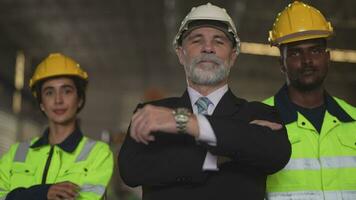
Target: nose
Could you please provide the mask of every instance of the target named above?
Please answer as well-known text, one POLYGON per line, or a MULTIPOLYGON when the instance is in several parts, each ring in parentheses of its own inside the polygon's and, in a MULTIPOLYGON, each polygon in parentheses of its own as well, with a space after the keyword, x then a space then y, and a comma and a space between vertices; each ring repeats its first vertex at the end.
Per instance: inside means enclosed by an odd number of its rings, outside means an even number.
POLYGON ((207 41, 203 43, 202 49, 202 53, 215 54, 215 49, 212 42, 208 41, 207 41))
POLYGON ((302 55, 302 63, 306 65, 311 65, 313 63, 313 59, 311 53, 307 51, 304 51, 302 55))
POLYGON ((60 93, 56 93, 55 99, 55 103, 58 104, 64 103, 63 102, 63 95, 59 92, 60 93))

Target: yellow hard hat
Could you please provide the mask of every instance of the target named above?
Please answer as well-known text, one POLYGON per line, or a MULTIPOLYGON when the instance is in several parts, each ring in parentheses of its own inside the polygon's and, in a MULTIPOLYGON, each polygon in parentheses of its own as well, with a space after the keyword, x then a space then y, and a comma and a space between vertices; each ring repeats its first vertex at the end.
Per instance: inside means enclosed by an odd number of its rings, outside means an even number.
POLYGON ((75 76, 80 78, 86 81, 88 80, 88 76, 86 72, 82 69, 80 67, 78 63, 72 59, 59 53, 55 53, 51 54, 38 65, 30 81, 29 85, 32 91, 34 87, 38 81, 48 78, 58 76, 63 76, 61 75, 68 76, 75 76))
POLYGON ((330 22, 327 21, 320 11, 313 7, 299 1, 295 1, 290 4, 280 13, 278 15, 273 25, 273 29, 269 33, 269 37, 268 39, 272 46, 278 46, 282 44, 304 40, 318 38, 327 38, 333 35, 333 28, 330 22))
POLYGON ((240 40, 237 34, 236 27, 230 16, 228 14, 225 9, 219 7, 211 4, 212 3, 206 3, 208 4, 197 6, 199 7, 193 7, 181 23, 181 25, 173 41, 173 48, 177 48, 179 44, 179 40, 180 40, 183 33, 189 29, 189 24, 194 21, 201 20, 208 20, 221 22, 227 25, 227 32, 231 33, 233 35, 233 39, 235 40, 237 51, 235 52, 239 53, 240 44, 240 40))

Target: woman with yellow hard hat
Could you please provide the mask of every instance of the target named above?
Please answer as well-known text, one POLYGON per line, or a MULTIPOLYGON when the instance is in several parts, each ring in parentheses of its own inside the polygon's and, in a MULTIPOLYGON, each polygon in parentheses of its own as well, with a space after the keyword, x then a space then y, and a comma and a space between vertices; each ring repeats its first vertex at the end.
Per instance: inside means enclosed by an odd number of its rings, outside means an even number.
POLYGON ((38 65, 30 81, 30 87, 39 104, 41 110, 46 116, 48 120, 48 127, 41 137, 12 145, 9 151, 0 159, 0 199, 9 200, 17 200, 22 199, 35 200, 50 199, 48 200, 67 199, 101 199, 104 195, 106 187, 111 177, 113 169, 113 159, 111 150, 107 144, 87 138, 82 133, 77 121, 77 113, 84 107, 85 101, 85 92, 88 80, 88 75, 75 61, 68 57, 61 54, 51 54, 38 65))

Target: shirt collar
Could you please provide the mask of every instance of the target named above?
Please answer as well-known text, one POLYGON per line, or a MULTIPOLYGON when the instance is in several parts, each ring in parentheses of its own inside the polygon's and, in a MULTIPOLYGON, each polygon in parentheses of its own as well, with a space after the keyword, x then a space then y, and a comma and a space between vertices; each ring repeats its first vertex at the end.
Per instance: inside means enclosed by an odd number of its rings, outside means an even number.
MULTIPOLYGON (((275 106, 279 112, 281 117, 285 124, 288 124, 292 122, 297 121, 297 111, 295 107, 289 98, 288 93, 288 89, 287 85, 284 85, 278 92, 275 96, 275 106)), ((335 100, 332 96, 330 96, 325 90, 325 97, 326 109, 328 112, 334 116, 336 116, 339 120, 343 122, 347 122, 354 121, 352 117, 346 113, 346 112, 335 100)))
MULTIPOLYGON (((223 96, 228 90, 228 86, 227 84, 214 91, 208 95, 206 97, 210 100, 214 107, 217 105, 223 96)), ((201 97, 203 97, 203 95, 199 93, 199 92, 192 88, 188 86, 187 90, 188 90, 189 95, 191 102, 193 108, 197 100, 201 97)))
MULTIPOLYGON (((72 153, 76 148, 79 144, 81 140, 83 137, 83 135, 80 129, 81 128, 76 127, 76 129, 61 143, 56 145, 59 147, 63 150, 67 152, 72 153)), ((49 133, 49 129, 47 128, 44 132, 43 134, 35 143, 31 145, 31 148, 35 148, 44 146, 49 145, 49 137, 48 139, 49 133)))

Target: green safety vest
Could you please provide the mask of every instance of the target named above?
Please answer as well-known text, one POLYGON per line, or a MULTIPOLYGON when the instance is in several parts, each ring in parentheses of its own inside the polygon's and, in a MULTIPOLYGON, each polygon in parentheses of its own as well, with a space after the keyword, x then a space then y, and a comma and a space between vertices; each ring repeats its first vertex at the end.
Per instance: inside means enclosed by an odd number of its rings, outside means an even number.
POLYGON ((356 200, 356 108, 348 104, 343 100, 333 97, 327 95, 327 108, 320 133, 318 133, 314 127, 302 114, 291 109, 288 102, 287 94, 281 90, 277 95, 264 101, 265 103, 276 107, 285 123, 289 139, 292 145, 292 154, 289 163, 280 171, 268 177, 267 182, 267 192, 266 199, 272 200, 356 200), (294 119, 290 118, 292 112, 295 114, 294 119))
MULTIPOLYGON (((79 196, 75 199, 82 200, 92 200, 101 199, 105 192, 106 187, 112 175, 113 169, 113 155, 108 145, 99 141, 95 141, 83 136, 75 150, 71 153, 66 152, 56 145, 54 147, 51 162, 49 166, 46 180, 46 184, 52 184, 67 181, 74 183, 80 186, 79 196)), ((27 188, 31 186, 41 184, 48 154, 52 146, 48 145, 37 148, 29 148, 38 138, 33 139, 33 140, 12 145, 7 153, 0 159, 0 200, 5 199, 8 192, 20 187, 27 188)))

